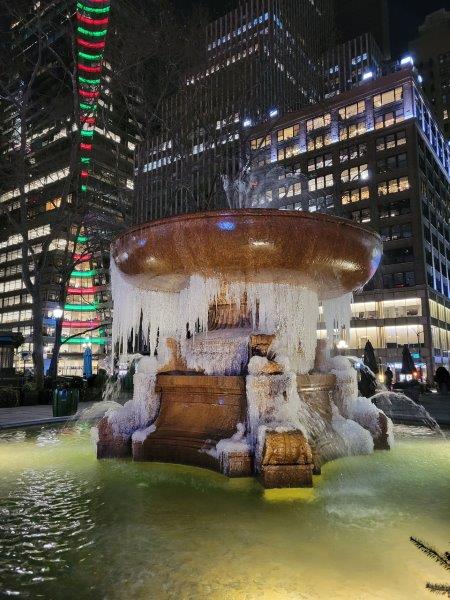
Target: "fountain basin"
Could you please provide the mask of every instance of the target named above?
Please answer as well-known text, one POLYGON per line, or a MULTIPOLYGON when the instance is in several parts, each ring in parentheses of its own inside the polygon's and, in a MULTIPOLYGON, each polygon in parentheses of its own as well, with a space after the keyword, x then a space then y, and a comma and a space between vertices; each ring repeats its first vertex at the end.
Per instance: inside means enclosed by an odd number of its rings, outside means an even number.
POLYGON ((153 290, 178 291, 185 287, 191 275, 200 275, 207 278, 217 277, 228 281, 244 281, 248 283, 283 283, 302 286, 317 292, 321 299, 337 297, 362 286, 373 276, 380 262, 382 251, 381 239, 376 233, 346 220, 322 214, 262 209, 243 209, 182 215, 151 222, 129 230, 115 241, 112 247, 112 256, 121 273, 131 277, 136 286, 153 290))

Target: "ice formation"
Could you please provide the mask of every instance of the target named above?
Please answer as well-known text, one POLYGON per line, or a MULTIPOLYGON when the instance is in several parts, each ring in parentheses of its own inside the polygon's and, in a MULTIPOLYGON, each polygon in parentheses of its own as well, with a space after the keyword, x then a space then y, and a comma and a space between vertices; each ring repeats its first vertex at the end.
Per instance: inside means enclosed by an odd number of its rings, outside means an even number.
POLYGON ((282 344, 286 353, 293 362, 296 372, 305 373, 311 369, 314 363, 318 314, 318 298, 315 292, 301 287, 287 284, 231 282, 224 286, 220 279, 206 278, 196 275, 190 277, 187 286, 178 293, 140 289, 139 284, 121 273, 112 260, 111 279, 114 304, 113 343, 125 350, 132 335, 140 331, 151 349, 155 349, 159 341, 170 336, 182 342, 186 333, 186 326, 193 333, 197 330, 207 332, 209 308, 216 302, 220 295, 225 293, 227 301, 238 306, 244 298, 252 318, 252 330, 260 333, 275 334, 282 344))
MULTIPOLYGON (((375 439, 380 433, 379 417, 382 412, 370 399, 358 396, 357 372, 351 363, 349 359, 343 356, 337 356, 329 360, 330 371, 336 376, 336 384, 334 396, 334 400, 339 412, 344 418, 349 419, 357 423, 370 432, 375 439)), ((388 440, 391 445, 393 443, 392 422, 388 417, 388 440)))
POLYGON ((149 435, 155 431, 156 427, 153 423, 147 427, 143 429, 139 429, 134 432, 131 437, 133 442, 144 442, 149 435))
POLYGON ((106 415, 110 424, 114 434, 127 440, 135 431, 146 428, 155 418, 159 408, 159 396, 155 390, 155 386, 157 371, 160 363, 156 357, 143 356, 140 360, 136 368, 136 372, 134 376, 134 390, 133 399, 128 401, 121 407, 107 412, 106 415))
POLYGON ((369 454, 373 452, 374 448, 374 443, 371 433, 359 424, 352 420, 344 417, 340 414, 336 406, 332 406, 333 411, 332 424, 332 428, 339 436, 344 447, 343 455, 354 455, 369 454))
POLYGON ((229 438, 220 440, 215 447, 204 451, 208 454, 220 460, 221 464, 226 470, 228 466, 229 455, 233 453, 243 453, 247 454, 251 451, 251 447, 248 442, 245 432, 246 426, 242 423, 237 423, 237 432, 229 438))
POLYGON ((342 331, 350 332, 351 311, 352 293, 349 293, 342 296, 322 301, 323 313, 323 317, 327 333, 328 342, 331 344, 334 338, 336 330, 338 334, 342 331))
POLYGON ((241 375, 245 370, 249 356, 249 341, 250 331, 236 328, 202 333, 182 341, 181 345, 183 357, 185 358, 188 369, 202 372, 208 375, 241 375))

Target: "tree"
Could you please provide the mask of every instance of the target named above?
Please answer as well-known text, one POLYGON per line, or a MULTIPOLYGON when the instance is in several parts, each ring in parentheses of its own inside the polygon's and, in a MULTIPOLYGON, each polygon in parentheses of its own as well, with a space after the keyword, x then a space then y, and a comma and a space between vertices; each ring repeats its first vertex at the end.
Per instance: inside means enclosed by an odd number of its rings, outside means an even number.
POLYGON ((418 372, 414 362, 407 344, 404 344, 402 352, 402 364, 401 373, 406 374, 412 374, 418 372))
POLYGON ((379 367, 378 362, 376 358, 374 349, 369 339, 366 343, 364 350, 364 356, 363 361, 366 366, 370 368, 375 375, 379 373, 379 367))

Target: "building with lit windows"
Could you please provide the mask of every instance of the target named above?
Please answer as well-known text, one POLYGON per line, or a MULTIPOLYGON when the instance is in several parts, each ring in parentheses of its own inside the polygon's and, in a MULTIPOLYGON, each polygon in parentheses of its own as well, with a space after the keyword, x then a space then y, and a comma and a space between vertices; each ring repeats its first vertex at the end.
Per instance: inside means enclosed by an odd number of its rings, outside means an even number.
MULTIPOLYGON (((41 253, 56 222, 62 218, 60 209, 62 189, 71 203, 79 203, 88 217, 99 227, 123 219, 123 205, 130 206, 132 183, 135 130, 123 117, 123 107, 111 87, 113 73, 108 60, 107 38, 110 8, 109 0, 83 0, 77 3, 69 1, 65 2, 36 3, 28 15, 15 21, 3 41, 10 39, 17 44, 18 65, 36 62, 39 31, 45 34, 40 71, 33 88, 34 109, 27 123, 27 183, 25 187, 28 234, 36 254, 41 253), (68 19, 72 21, 76 34, 78 113, 74 111, 73 87, 65 85, 65 74, 55 56, 66 58, 71 55, 68 19), (70 168, 74 148, 73 137, 78 130, 81 134, 81 142, 77 148, 75 177, 70 168)), ((43 278, 44 327, 47 367, 53 345, 57 310, 62 307, 62 339, 68 341, 61 346, 59 373, 81 376, 84 348, 92 347, 94 370, 106 351, 110 313, 108 262, 109 245, 106 238, 104 248, 96 242, 95 254, 89 251, 89 237, 84 230, 77 231, 69 222, 58 239, 50 238, 49 255, 43 278), (60 277, 58 266, 67 248, 76 263, 68 284, 64 306, 60 306, 60 277)), ((31 366, 32 302, 22 279, 21 256, 21 235, 13 230, 6 213, 17 219, 19 208, 19 190, 13 176, 0 182, 0 201, 3 213, 0 224, 0 328, 23 334, 25 341, 16 355, 15 365, 19 370, 31 366)), ((4 102, 0 106, 3 116, 0 133, 2 165, 13 161, 17 151, 16 126, 18 116, 13 104, 4 102)))
POLYGON ((366 0, 363 2, 360 0, 334 0, 334 17, 336 38, 339 43, 344 43, 358 36, 370 33, 377 45, 381 50, 383 60, 387 60, 391 59, 388 0, 366 0))
POLYGON ((450 140, 450 11, 442 9, 428 15, 423 23, 419 28, 418 36, 410 44, 410 52, 423 79, 423 89, 433 107, 438 121, 442 127, 448 140, 450 140))
POLYGON ((369 76, 377 78, 382 74, 382 52, 371 33, 364 33, 352 39, 334 46, 323 55, 323 93, 325 98, 329 98, 343 92, 351 89, 362 82, 369 76))
MULTIPOLYGON (((267 192, 274 202, 286 209, 331 213, 363 224, 379 232, 384 242, 384 255, 377 275, 354 297, 351 331, 345 333, 349 354, 361 355, 367 340, 371 341, 384 367, 389 364, 399 375, 403 345, 408 344, 422 376, 431 378, 438 365, 449 366, 450 334, 450 151, 421 87, 415 69, 408 64, 402 70, 368 81, 321 104, 281 117, 268 135, 262 127, 254 128, 251 146, 254 156, 254 177, 261 177, 276 164, 281 169, 277 187, 267 192)), ((319 335, 325 335, 324 326, 319 324, 319 335)))
POLYGON ((246 138, 248 128, 258 122, 266 122, 287 111, 296 110, 321 98, 321 75, 320 58, 329 39, 331 28, 331 0, 241 0, 235 9, 209 25, 206 30, 203 66, 187 76, 184 87, 165 104, 161 121, 164 125, 159 134, 142 145, 137 156, 137 170, 135 223, 179 213, 221 207, 226 201, 220 175, 235 176, 242 161, 242 140, 246 138))

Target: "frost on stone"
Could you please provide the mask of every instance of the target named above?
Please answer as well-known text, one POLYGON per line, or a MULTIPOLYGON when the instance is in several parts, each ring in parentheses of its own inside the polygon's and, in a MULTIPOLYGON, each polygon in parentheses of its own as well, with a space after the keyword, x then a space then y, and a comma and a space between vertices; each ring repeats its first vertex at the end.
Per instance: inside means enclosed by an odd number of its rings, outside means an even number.
POLYGON ((145 356, 140 359, 137 365, 134 377, 134 390, 133 399, 128 401, 119 408, 108 411, 106 415, 113 431, 114 435, 127 439, 137 430, 146 428, 156 417, 159 409, 159 395, 155 390, 156 377, 159 364, 158 359, 154 357, 145 356))
POLYGON ((189 339, 182 341, 181 347, 188 369, 202 372, 207 375, 239 375, 245 371, 249 356, 249 340, 251 332, 248 330, 235 328, 231 329, 213 331, 195 335, 189 339))
POLYGON ((241 423, 237 423, 236 432, 229 438, 220 440, 214 448, 206 450, 206 453, 221 460, 222 464, 226 464, 228 455, 234 453, 249 453, 251 449, 246 437, 246 432, 245 424, 241 423))
POLYGON ((148 436, 156 430, 156 428, 155 424, 152 424, 147 427, 143 429, 136 430, 132 435, 132 442, 138 442, 142 443, 146 440, 148 436))
POLYGON ((336 406, 333 406, 332 429, 337 433, 344 448, 343 455, 356 455, 371 454, 374 449, 374 443, 371 433, 366 429, 354 421, 343 417, 339 412, 336 406))
MULTIPOLYGON (((331 371, 336 377, 336 383, 334 395, 334 401, 340 413, 344 418, 353 420, 369 431, 374 438, 378 437, 380 431, 379 416, 384 413, 368 398, 358 396, 357 373, 350 360, 343 356, 337 356, 329 360, 329 366, 331 371)), ((392 422, 388 418, 388 438, 393 438, 392 432, 393 430, 392 422)))

